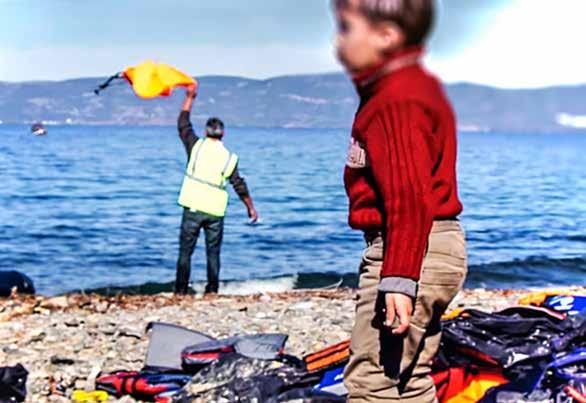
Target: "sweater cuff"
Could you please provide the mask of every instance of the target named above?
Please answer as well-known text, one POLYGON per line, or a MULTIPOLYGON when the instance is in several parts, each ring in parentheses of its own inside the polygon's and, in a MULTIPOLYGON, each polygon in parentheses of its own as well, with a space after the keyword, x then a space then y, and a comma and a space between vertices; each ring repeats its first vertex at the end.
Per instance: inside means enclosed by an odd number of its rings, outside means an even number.
POLYGON ((377 289, 382 292, 399 293, 415 298, 417 294, 417 282, 413 280, 408 278, 398 277, 384 277, 381 281, 377 289))

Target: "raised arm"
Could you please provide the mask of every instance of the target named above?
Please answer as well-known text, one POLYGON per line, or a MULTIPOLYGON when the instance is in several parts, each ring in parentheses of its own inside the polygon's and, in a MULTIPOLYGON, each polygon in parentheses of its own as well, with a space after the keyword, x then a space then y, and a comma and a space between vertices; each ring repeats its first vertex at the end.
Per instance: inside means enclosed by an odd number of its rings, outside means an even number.
POLYGON ((193 129, 190 119, 190 114, 194 100, 197 96, 197 85, 193 84, 186 88, 186 94, 181 111, 178 118, 178 127, 179 135, 185 147, 188 157, 192 149, 198 138, 193 129))

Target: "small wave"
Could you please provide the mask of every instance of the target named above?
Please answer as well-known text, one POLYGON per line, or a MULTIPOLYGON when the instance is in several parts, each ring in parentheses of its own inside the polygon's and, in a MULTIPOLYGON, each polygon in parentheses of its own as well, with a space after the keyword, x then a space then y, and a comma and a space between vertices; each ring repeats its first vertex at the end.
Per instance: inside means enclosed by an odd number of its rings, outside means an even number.
MULTIPOLYGON (((220 290, 220 294, 235 295, 248 295, 262 293, 279 293, 293 290, 298 276, 283 276, 285 277, 239 281, 227 282, 221 283, 220 290)), ((205 286, 202 282, 194 285, 193 288, 196 292, 200 293, 204 291, 205 286)))
POLYGON ((541 256, 536 256, 521 260, 495 262, 470 266, 466 284, 468 287, 505 288, 515 288, 560 286, 567 285, 583 285, 586 274, 586 258, 582 257, 570 258, 552 258, 541 256))
POLYGON ((105 201, 114 200, 116 199, 109 195, 85 195, 62 193, 64 194, 31 194, 27 195, 17 194, 9 196, 10 199, 19 200, 28 202, 29 201, 35 202, 56 201, 68 200, 75 201, 105 201))
POLYGON ((570 241, 582 242, 586 242, 586 235, 571 235, 573 236, 568 236, 566 239, 570 241))
MULTIPOLYGON (((339 274, 330 272, 328 273, 301 273, 296 275, 292 275, 243 280, 229 280, 220 282, 220 294, 227 295, 250 295, 262 293, 278 293, 302 289, 330 289, 340 287, 355 287, 357 282, 357 276, 354 274, 339 274)), ((174 283, 170 282, 166 283, 147 283, 140 285, 116 287, 118 286, 104 287, 83 291, 87 293, 95 293, 108 296, 121 294, 128 295, 150 295, 165 292, 173 292, 174 283)), ((205 286, 205 282, 196 282, 192 284, 192 289, 199 294, 203 293, 205 286)), ((72 292, 79 292, 79 290, 75 290, 72 292)))
MULTIPOLYGON (((545 257, 532 257, 527 259, 490 263, 470 266, 466 286, 472 288, 484 287, 489 288, 517 288, 579 285, 584 283, 584 277, 586 273, 586 257, 557 259, 545 257)), ((240 280, 228 280, 220 282, 220 294, 229 295, 250 295, 262 293, 277 293, 303 289, 356 288, 358 283, 358 273, 345 273, 325 272, 305 273, 293 275, 287 275, 263 278, 240 280)), ((146 283, 141 285, 113 287, 105 287, 84 291, 88 293, 97 293, 103 295, 116 295, 120 294, 137 295, 148 295, 173 291, 174 282, 166 283, 146 283)), ((205 286, 205 282, 196 282, 192 284, 193 290, 199 294, 203 293, 205 286)))
MULTIPOLYGON (((281 277, 245 280, 241 281, 233 280, 224 281, 220 282, 220 294, 229 295, 250 295, 262 293, 276 293, 290 291, 294 289, 297 280, 297 276, 283 276, 281 277)), ((166 292, 172 292, 174 288, 174 282, 160 283, 149 282, 141 285, 125 286, 118 287, 116 286, 104 287, 88 290, 84 290, 85 293, 94 293, 107 296, 120 295, 151 295, 166 292)), ((196 282, 191 285, 193 290, 198 294, 203 293, 205 288, 205 282, 196 282)), ((75 290, 72 292, 80 292, 80 290, 75 290)))
POLYGON ((516 267, 517 268, 559 268, 582 269, 586 269, 586 257, 566 258, 553 258, 542 256, 533 256, 523 260, 517 259, 511 261, 497 262, 471 266, 471 268, 475 268, 496 269, 516 267))
POLYGON ((271 227, 276 229, 277 228, 291 229, 296 228, 303 228, 308 227, 315 226, 319 225, 319 223, 314 221, 306 220, 299 220, 295 221, 288 221, 288 222, 272 224, 271 227))
POLYGON ((298 289, 315 289, 339 287, 348 288, 357 288, 358 278, 357 273, 346 273, 342 274, 333 272, 319 272, 317 273, 302 273, 298 274, 297 280, 295 288, 298 289))

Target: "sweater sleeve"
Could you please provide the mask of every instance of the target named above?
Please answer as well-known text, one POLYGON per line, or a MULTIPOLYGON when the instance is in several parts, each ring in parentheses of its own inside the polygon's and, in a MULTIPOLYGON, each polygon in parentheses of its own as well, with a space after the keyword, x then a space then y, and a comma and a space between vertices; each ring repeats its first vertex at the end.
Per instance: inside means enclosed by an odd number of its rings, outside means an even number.
POLYGON ((402 102, 386 104, 373 119, 366 131, 366 151, 383 210, 385 247, 379 290, 387 292, 397 292, 412 296, 416 295, 422 264, 434 216, 433 205, 430 199, 431 176, 433 167, 431 154, 433 149, 433 124, 430 116, 422 105, 414 102, 402 102))

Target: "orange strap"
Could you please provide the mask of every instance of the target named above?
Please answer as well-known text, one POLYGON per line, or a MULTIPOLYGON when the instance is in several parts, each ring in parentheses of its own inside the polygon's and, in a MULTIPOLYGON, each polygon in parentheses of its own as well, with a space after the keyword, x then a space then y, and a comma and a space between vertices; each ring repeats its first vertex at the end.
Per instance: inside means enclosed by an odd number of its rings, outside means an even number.
POLYGON ((349 345, 350 347, 350 341, 345 341, 315 353, 309 355, 304 358, 307 368, 307 370, 311 372, 325 368, 331 365, 349 358, 350 354, 349 345))

